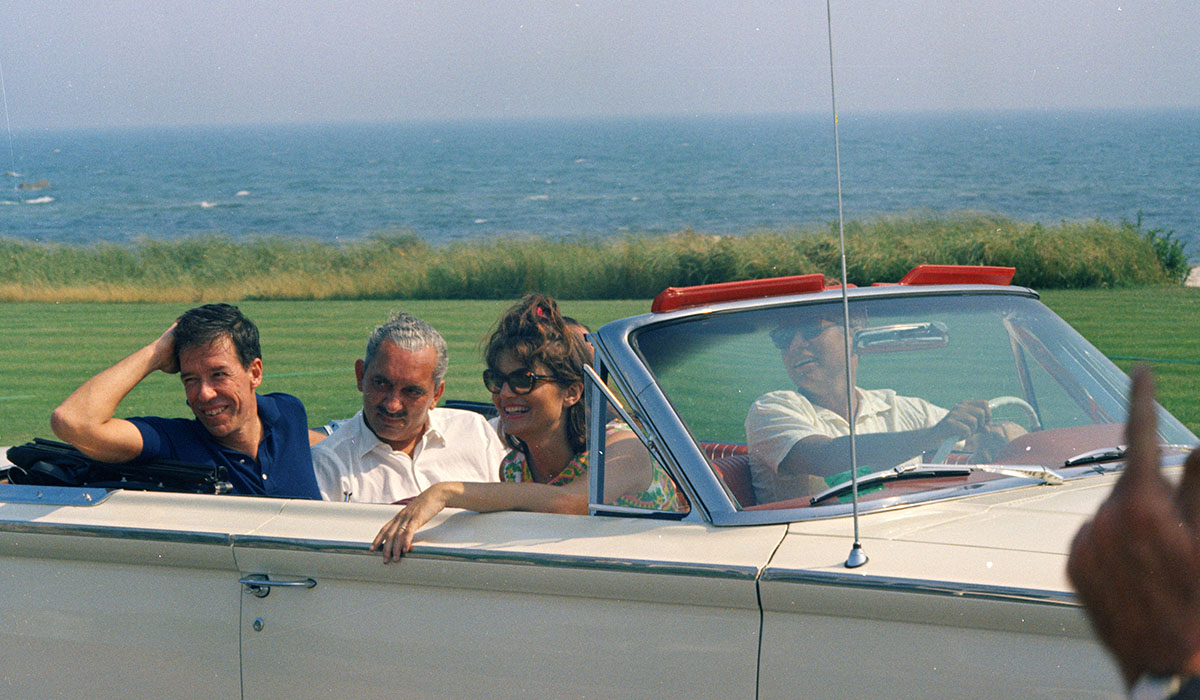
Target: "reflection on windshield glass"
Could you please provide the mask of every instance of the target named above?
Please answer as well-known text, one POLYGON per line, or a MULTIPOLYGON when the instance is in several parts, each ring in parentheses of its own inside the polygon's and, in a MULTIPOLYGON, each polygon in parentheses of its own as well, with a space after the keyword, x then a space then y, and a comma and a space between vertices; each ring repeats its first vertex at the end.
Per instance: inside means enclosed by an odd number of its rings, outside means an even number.
MULTIPOLYGON (((651 327, 638 332, 635 343, 666 394, 728 484, 732 468, 746 467, 751 484, 738 499, 743 506, 804 499, 850 479, 849 415, 854 415, 859 473, 929 463, 1039 465, 1055 469, 1077 454, 1122 443, 1127 377, 1069 327, 1033 298, 1013 295, 910 295, 898 298, 851 300, 849 317, 852 342, 848 366, 853 391, 848 392, 843 313, 840 300, 729 313, 651 327)), ((1187 444, 1196 439, 1165 413, 1161 430, 1165 442, 1187 444)))

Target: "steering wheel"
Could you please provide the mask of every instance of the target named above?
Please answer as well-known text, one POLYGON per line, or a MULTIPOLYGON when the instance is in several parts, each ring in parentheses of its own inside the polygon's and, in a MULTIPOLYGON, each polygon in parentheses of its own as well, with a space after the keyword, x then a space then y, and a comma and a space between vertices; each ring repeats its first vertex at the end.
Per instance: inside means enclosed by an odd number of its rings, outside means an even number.
POLYGON ((1015 396, 1003 395, 992 398, 988 402, 989 411, 994 412, 996 409, 1009 406, 1014 406, 1021 410, 1027 419, 1027 423, 1024 427, 1030 432, 1035 432, 1041 430, 1041 426, 1035 409, 1025 400, 1015 396))
MULTIPOLYGON (((1019 397, 1008 395, 1001 395, 988 400, 989 413, 1003 407, 1014 406, 1024 414, 1027 420, 1026 429, 1030 432, 1039 431, 1041 427, 1035 409, 1026 401, 1019 397)), ((955 437, 945 439, 931 459, 931 463, 940 464, 945 463, 953 448, 962 439, 955 437)))

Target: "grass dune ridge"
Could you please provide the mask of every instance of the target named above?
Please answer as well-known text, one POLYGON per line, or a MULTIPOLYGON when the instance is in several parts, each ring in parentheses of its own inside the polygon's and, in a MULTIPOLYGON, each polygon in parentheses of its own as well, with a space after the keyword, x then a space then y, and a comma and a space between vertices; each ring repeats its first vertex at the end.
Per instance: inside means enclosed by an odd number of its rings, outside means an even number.
MULTIPOLYGON (((752 232, 735 236, 717 236, 689 230, 667 235, 628 235, 616 238, 555 238, 532 236, 507 240, 431 245, 414 234, 385 233, 342 244, 278 236, 238 240, 215 234, 172 241, 140 239, 129 244, 63 245, 0 239, 0 301, 63 301, 190 302, 218 300, 512 299, 535 289, 563 299, 651 298, 665 287, 818 272, 834 278, 841 273, 836 224, 805 230, 752 232)), ((1062 222, 1054 226, 1017 221, 995 214, 967 212, 952 215, 912 214, 846 223, 848 280, 860 285, 896 280, 919 263, 1006 265, 1018 268, 1014 283, 1041 289, 1115 288, 1181 283, 1189 271, 1184 246, 1171 232, 1143 228, 1140 222, 1062 222)))

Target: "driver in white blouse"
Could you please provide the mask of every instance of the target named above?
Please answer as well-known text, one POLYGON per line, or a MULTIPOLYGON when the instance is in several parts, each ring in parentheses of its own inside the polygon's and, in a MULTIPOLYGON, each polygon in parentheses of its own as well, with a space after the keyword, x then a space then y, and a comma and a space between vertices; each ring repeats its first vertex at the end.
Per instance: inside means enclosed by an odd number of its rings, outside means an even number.
MULTIPOLYGON (((857 464, 878 469, 889 468, 937 448, 948 440, 959 441, 971 438, 980 447, 989 442, 1008 443, 1005 427, 993 425, 986 400, 966 400, 949 411, 919 398, 900 396, 890 389, 864 389, 855 387, 852 406, 847 396, 845 349, 841 307, 831 307, 773 330, 771 334, 796 390, 771 391, 755 400, 745 422, 752 474, 757 501, 763 503, 810 495, 828 487, 824 477, 845 471, 850 462, 848 409, 855 415, 857 464), (995 435, 995 440, 982 439, 986 435, 995 435)), ((852 332, 865 326, 865 317, 851 313, 852 332)), ((855 382, 858 355, 850 355, 851 382, 855 382)))

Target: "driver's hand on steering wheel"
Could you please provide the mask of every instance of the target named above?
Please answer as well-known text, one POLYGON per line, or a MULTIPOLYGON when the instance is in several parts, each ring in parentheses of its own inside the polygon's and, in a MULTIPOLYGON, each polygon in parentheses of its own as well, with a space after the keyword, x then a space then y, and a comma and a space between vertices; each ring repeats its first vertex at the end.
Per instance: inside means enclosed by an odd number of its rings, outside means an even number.
POLYGON ((991 419, 990 409, 986 400, 968 400, 960 403, 956 406, 940 421, 933 427, 933 434, 939 443, 951 438, 965 439, 986 429, 991 419))
POLYGON ((1013 439, 1028 432, 1024 427, 1010 421, 990 422, 984 430, 968 438, 965 443, 965 450, 971 454, 971 463, 991 463, 1013 439))

